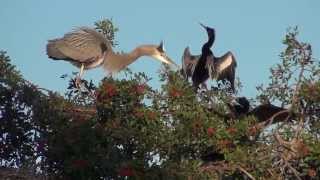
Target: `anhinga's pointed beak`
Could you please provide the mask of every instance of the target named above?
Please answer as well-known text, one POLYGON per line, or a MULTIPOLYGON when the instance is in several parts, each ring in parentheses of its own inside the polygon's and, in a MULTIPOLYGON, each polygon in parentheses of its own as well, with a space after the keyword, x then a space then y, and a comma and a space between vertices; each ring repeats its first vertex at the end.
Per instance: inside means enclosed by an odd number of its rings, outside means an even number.
POLYGON ((206 26, 199 22, 199 23, 207 32, 209 37, 210 37, 214 36, 215 32, 215 29, 210 27, 206 26))
POLYGON ((200 21, 199 23, 203 28, 207 29, 207 26, 203 25, 200 21))

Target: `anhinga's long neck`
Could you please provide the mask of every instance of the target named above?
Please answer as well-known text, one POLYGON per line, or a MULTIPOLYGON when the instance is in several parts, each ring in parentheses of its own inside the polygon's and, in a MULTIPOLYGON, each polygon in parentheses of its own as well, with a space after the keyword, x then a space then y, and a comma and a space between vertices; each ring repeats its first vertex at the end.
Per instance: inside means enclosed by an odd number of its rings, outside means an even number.
POLYGON ((215 40, 215 33, 214 33, 211 35, 208 34, 208 41, 203 45, 202 49, 202 53, 204 53, 204 51, 208 51, 212 46, 215 40))
POLYGON ((211 48, 215 40, 215 34, 214 33, 210 36, 209 37, 207 44, 208 43, 209 48, 211 48))
POLYGON ((144 45, 146 46, 139 46, 129 53, 118 53, 111 51, 106 54, 103 66, 107 71, 111 73, 115 73, 123 69, 136 60, 140 57, 145 55, 149 55, 148 51, 146 50, 148 46, 149 45, 144 45))

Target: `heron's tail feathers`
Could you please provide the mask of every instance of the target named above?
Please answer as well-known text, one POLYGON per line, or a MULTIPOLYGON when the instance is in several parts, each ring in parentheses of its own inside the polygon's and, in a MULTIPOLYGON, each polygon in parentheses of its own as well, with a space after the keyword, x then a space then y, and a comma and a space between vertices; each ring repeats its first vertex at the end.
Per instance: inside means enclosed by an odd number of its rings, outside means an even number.
POLYGON ((187 57, 191 56, 190 50, 191 49, 187 46, 184 51, 183 56, 183 57, 187 57))
POLYGON ((62 53, 58 48, 59 41, 60 41, 59 39, 55 39, 53 40, 49 40, 46 48, 47 54, 49 58, 56 60, 63 60, 70 59, 62 53))

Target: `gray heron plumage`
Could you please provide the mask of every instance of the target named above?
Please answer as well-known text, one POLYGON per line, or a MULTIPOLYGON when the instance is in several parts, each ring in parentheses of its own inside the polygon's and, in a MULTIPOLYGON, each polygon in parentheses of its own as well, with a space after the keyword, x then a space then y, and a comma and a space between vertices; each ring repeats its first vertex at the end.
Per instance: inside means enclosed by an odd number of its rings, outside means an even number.
POLYGON ((160 43, 160 45, 142 45, 137 47, 129 53, 117 53, 113 51, 111 44, 102 34, 98 32, 94 29, 87 27, 80 27, 70 32, 65 34, 62 38, 53 39, 48 41, 47 48, 47 54, 49 58, 56 60, 63 60, 67 61, 80 68, 79 78, 83 73, 83 69, 91 69, 102 65, 104 69, 111 74, 116 73, 122 70, 137 59, 142 56, 149 56, 154 58, 164 63, 177 65, 166 55, 163 42, 160 43))

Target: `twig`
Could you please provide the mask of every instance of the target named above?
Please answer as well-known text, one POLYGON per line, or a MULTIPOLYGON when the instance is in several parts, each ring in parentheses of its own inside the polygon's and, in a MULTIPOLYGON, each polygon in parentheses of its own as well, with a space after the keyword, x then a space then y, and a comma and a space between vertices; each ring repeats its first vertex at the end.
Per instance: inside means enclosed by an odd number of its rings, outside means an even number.
POLYGON ((250 174, 250 173, 240 166, 238 166, 238 169, 244 173, 252 180, 257 180, 253 177, 254 176, 250 174))
POLYGON ((295 138, 298 138, 300 136, 304 122, 304 118, 302 117, 304 117, 304 113, 302 111, 302 115, 300 115, 299 123, 295 133, 295 138))
POLYGON ((286 166, 290 168, 293 172, 297 179, 302 180, 299 175, 299 172, 294 168, 287 162, 285 162, 286 166))
MULTIPOLYGON (((303 47, 299 42, 296 42, 297 45, 299 49, 302 53, 302 60, 300 61, 301 69, 299 73, 297 82, 296 87, 293 94, 291 105, 290 109, 292 110, 294 106, 298 101, 298 93, 300 86, 300 84, 302 80, 305 69, 306 62, 310 60, 310 54, 307 55, 304 48, 303 47)), ((303 116, 300 116, 300 119, 298 127, 296 130, 295 137, 297 138, 299 136, 302 129, 303 123, 303 116)))
POLYGON ((96 114, 97 112, 96 108, 92 107, 74 107, 70 109, 76 112, 81 112, 91 114, 96 114))
MULTIPOLYGON (((272 124, 274 119, 275 118, 280 115, 285 113, 289 113, 289 111, 288 109, 283 109, 285 110, 282 110, 272 115, 271 117, 264 121, 257 124, 257 127, 262 128, 262 127, 266 127, 272 124)), ((289 119, 290 115, 291 114, 288 114, 288 115, 284 121, 287 121, 289 119)))
POLYGON ((271 125, 273 122, 274 118, 282 114, 287 113, 288 113, 288 114, 285 120, 286 122, 288 120, 290 116, 289 112, 290 111, 286 109, 281 111, 280 111, 271 116, 266 122, 268 122, 268 125, 267 126, 271 125))
POLYGON ((273 172, 269 169, 267 169, 268 173, 273 177, 274 177, 274 173, 271 173, 273 172))

